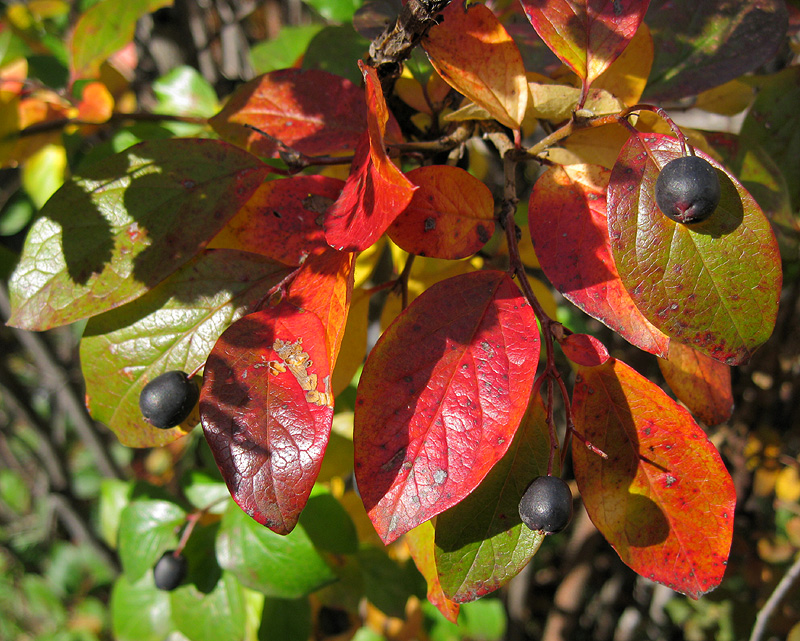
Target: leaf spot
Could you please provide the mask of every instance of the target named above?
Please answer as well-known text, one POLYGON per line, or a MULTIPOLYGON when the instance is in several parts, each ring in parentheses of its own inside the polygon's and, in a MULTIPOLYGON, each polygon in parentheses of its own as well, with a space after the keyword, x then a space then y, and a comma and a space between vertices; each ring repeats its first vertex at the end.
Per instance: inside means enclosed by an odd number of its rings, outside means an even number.
POLYGON ((424 231, 426 232, 434 230, 436 227, 436 220, 432 217, 427 217, 424 222, 424 231))
POLYGON ((434 481, 437 485, 441 485, 446 479, 448 475, 446 471, 442 470, 438 470, 434 472, 433 477, 434 481))
POLYGON ((274 341, 272 348, 284 362, 273 361, 269 362, 270 370, 273 375, 284 372, 288 369, 296 379, 301 388, 305 393, 306 401, 319 406, 327 405, 332 407, 333 401, 330 393, 329 378, 326 378, 326 390, 322 392, 317 391, 318 379, 316 374, 309 373, 308 369, 312 364, 308 353, 302 350, 302 338, 298 338, 295 342, 291 343, 280 339, 274 341))

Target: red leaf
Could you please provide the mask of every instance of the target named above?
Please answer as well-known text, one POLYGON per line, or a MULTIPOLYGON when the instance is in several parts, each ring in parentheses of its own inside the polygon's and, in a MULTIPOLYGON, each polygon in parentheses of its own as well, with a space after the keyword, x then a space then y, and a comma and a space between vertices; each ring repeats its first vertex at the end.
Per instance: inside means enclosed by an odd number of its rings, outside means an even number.
POLYGON ((592 336, 584 334, 570 334, 560 341, 560 347, 568 359, 574 363, 581 366, 592 367, 601 365, 607 361, 610 357, 608 351, 601 341, 592 336))
POLYGON ((673 342, 670 347, 670 351, 668 360, 659 359, 659 366, 667 383, 679 400, 686 404, 690 411, 707 425, 712 426, 725 422, 731 417, 733 409, 733 398, 731 384, 731 368, 679 342, 673 342))
POLYGON ((579 368, 573 398, 573 409, 576 427, 587 440, 607 454, 607 460, 592 452, 575 438, 572 449, 575 477, 589 516, 626 564, 641 575, 695 598, 715 588, 723 577, 731 544, 736 496, 732 480, 717 451, 684 408, 668 397, 662 390, 620 361, 612 359, 599 367, 579 368))
POLYGON ((290 265, 299 265, 307 255, 321 253, 329 248, 322 227, 322 215, 341 193, 344 181, 317 175, 274 180, 262 184, 236 215, 210 243, 210 248, 234 248, 261 254, 290 265))
POLYGON ((655 204, 654 189, 659 172, 666 163, 682 154, 678 140, 664 135, 635 133, 624 144, 611 175, 608 190, 608 226, 611 245, 619 276, 641 313, 665 334, 730 365, 743 363, 771 336, 777 313, 782 279, 779 249, 769 223, 751 195, 721 164, 699 151, 694 153, 716 167, 721 187, 720 204, 707 220, 689 225, 679 224, 664 216, 655 204))
POLYGON ((423 46, 437 72, 450 85, 465 96, 485 109, 491 116, 512 129, 519 129, 525 113, 528 97, 527 81, 522 57, 515 43, 497 18, 487 6, 480 4, 472 4, 466 9, 463 2, 455 0, 442 12, 443 19, 439 25, 432 27, 423 41, 423 46))
POLYGON ((313 313, 321 320, 325 329, 330 367, 333 371, 342 340, 349 312, 354 280, 356 254, 348 252, 339 252, 329 248, 325 253, 310 258, 304 263, 303 268, 289 286, 288 301, 298 307, 313 313))
POLYGON ((313 313, 300 311, 285 302, 246 316, 233 323, 219 338, 206 363, 200 405, 201 419, 206 438, 233 498, 248 515, 277 533, 286 534, 294 528, 317 476, 329 436, 333 412, 330 394, 330 374, 323 325, 313 313))
POLYGON ((634 36, 648 8, 649 0, 547 0, 521 0, 525 13, 536 31, 549 48, 584 81, 587 86, 605 70, 622 52, 634 36))
POLYGON ((418 187, 405 211, 397 217, 388 230, 389 236, 396 244, 407 252, 423 256, 454 260, 464 258, 473 254, 486 244, 494 232, 494 201, 490 190, 479 180, 460 168, 444 165, 422 166, 409 172, 406 177, 418 187))
POLYGON ((350 251, 361 251, 372 245, 386 230, 399 213, 403 211, 411 200, 415 187, 392 163, 386 153, 383 141, 389 114, 375 69, 358 62, 366 83, 368 132, 363 135, 357 146, 350 174, 339 198, 328 210, 324 223, 325 235, 328 243, 336 249, 350 251))
POLYGON ((598 166, 590 165, 572 165, 551 168, 537 180, 529 202, 529 225, 532 241, 541 266, 553 286, 578 307, 591 316, 602 322, 639 348, 654 354, 666 356, 670 340, 646 320, 634 303, 619 277, 611 251, 606 215, 606 193, 610 172, 598 166))
POLYGON ((536 370, 540 345, 534 314, 512 280, 504 272, 480 271, 443 280, 426 290, 386 330, 367 359, 359 385, 354 422, 355 472, 364 505, 381 539, 387 543, 458 502, 473 491, 508 448, 526 408, 536 370))
POLYGON ((219 114, 210 119, 210 124, 221 137, 260 156, 276 156, 280 148, 278 141, 306 155, 323 155, 354 149, 365 127, 365 106, 362 91, 348 80, 325 71, 290 68, 276 71, 258 77, 239 87, 219 114), (258 128, 273 139, 244 126, 246 124, 258 128))

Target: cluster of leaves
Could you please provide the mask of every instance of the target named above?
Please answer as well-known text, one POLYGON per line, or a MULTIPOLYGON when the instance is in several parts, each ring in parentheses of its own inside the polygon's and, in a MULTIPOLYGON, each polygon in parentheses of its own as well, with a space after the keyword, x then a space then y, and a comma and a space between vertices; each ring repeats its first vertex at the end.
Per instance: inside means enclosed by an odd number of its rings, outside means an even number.
MULTIPOLYGON (((75 151, 74 174, 61 186, 36 190, 42 206, 10 282, 13 326, 37 331, 86 320, 81 347, 88 408, 129 447, 167 446, 199 423, 234 505, 215 515, 204 491, 183 488, 195 512, 165 497, 133 498, 131 487, 119 488, 118 545, 124 570, 112 601, 133 618, 114 621, 120 638, 157 638, 174 627, 193 640, 217 625, 217 638, 238 638, 258 627, 259 613, 307 607, 306 596, 338 578, 359 576, 366 596, 388 614, 403 614, 369 587, 386 582, 414 594, 418 574, 358 537, 351 517, 361 509, 384 545, 403 538, 427 585, 427 598, 451 621, 464 605, 502 587, 532 559, 545 536, 522 525, 516 505, 533 477, 559 473, 571 439, 571 464, 581 499, 595 525, 632 570, 696 599, 721 583, 731 544, 736 493, 722 459, 694 417, 710 427, 731 416, 730 366, 745 363, 773 331, 781 288, 781 259, 797 261, 800 238, 797 157, 777 146, 770 132, 793 124, 797 67, 746 82, 740 77, 772 57, 788 26, 783 2, 721 4, 525 1, 503 7, 409 1, 397 24, 420 43, 409 58, 373 64, 389 35, 345 60, 348 78, 314 64, 313 39, 302 61, 260 75, 235 90, 222 106, 194 72, 183 68, 154 88, 180 131, 121 128, 107 145, 75 151), (689 226, 670 221, 656 207, 652 188, 663 165, 689 152, 711 162, 721 182, 721 202, 708 221, 689 226), (137 400, 146 382, 169 370, 204 373, 198 411, 177 428, 159 430, 142 421, 137 400), (590 336, 557 321, 555 301, 535 269, 572 305, 655 357, 680 404, 590 336), (751 99, 760 90, 740 136, 681 131, 655 103, 696 96, 699 107, 741 110, 751 99), (163 552, 182 544, 189 560, 188 584, 168 595, 155 591, 148 571, 163 552), (387 292, 377 344, 366 355, 370 300, 387 292), (356 493, 330 490, 330 481, 352 471, 363 508, 344 511, 341 503, 356 493), (518 182, 519 165, 541 169, 528 196, 518 182), (576 374, 571 395, 557 364, 555 343, 576 374), (564 399, 566 434, 556 436, 555 392, 564 399), (698 31, 678 40, 672 31, 693 13, 698 31), (229 614, 207 622, 196 612, 229 614), (492 169, 503 178, 493 194, 492 169), (331 432, 338 416, 346 428, 331 432)), ((51 44, 64 70, 62 94, 42 86, 23 56, 3 62, 2 110, 3 162, 22 165, 23 182, 64 175, 70 148, 98 129, 144 119, 131 105, 124 73, 136 65, 130 41, 137 18, 167 3, 100 1, 80 15, 67 46, 51 44)), ((9 14, 17 36, 48 18, 18 4, 9 14)), ((370 11, 354 20, 367 33, 370 11)))

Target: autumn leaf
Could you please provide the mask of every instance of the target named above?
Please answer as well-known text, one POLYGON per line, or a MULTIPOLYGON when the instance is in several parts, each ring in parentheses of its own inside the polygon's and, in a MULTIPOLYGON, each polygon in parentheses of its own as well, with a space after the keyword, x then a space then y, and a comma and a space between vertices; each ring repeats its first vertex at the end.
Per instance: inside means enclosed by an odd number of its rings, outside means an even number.
POLYGON ((286 534, 294 528, 318 474, 329 436, 333 412, 325 331, 319 317, 284 303, 252 313, 233 323, 222 335, 207 359, 200 401, 201 419, 206 438, 234 500, 252 518, 280 534, 286 534))
POLYGON ((323 223, 327 242, 336 249, 346 251, 361 251, 374 244, 411 200, 415 187, 392 163, 385 151, 384 138, 389 115, 376 71, 359 62, 366 85, 368 111, 367 116, 368 130, 359 141, 349 176, 339 197, 328 210, 323 223))
POLYGON ((732 480, 716 449, 686 410, 670 398, 659 388, 621 361, 611 359, 599 367, 579 367, 572 403, 576 428, 584 438, 607 455, 606 459, 591 451, 578 439, 573 439, 572 452, 575 477, 589 517, 627 565, 641 575, 696 599, 718 586, 725 571, 731 544, 736 497, 732 480))
POLYGON ((713 426, 727 421, 732 415, 734 402, 731 384, 731 368, 681 343, 671 342, 668 359, 659 359, 658 363, 665 380, 678 399, 686 405, 692 413, 702 420, 706 425, 713 426))
POLYGON ((457 622, 460 605, 446 597, 440 584, 434 555, 434 528, 431 521, 427 521, 406 533, 405 538, 410 554, 418 569, 425 579, 427 584, 427 598, 442 614, 448 620, 455 624, 457 622))
POLYGON ((388 229, 388 234, 392 241, 409 253, 428 257, 455 260, 472 255, 487 243, 494 231, 494 201, 490 190, 480 181, 462 169, 445 165, 421 166, 405 175, 417 188, 408 206, 394 221, 388 229))
POLYGON ((487 111, 492 118, 513 129, 519 129, 525 114, 528 96, 527 84, 522 57, 516 45, 497 18, 487 6, 480 4, 472 4, 466 9, 461 1, 455 0, 442 12, 442 22, 431 28, 421 43, 437 72, 448 84, 487 111))
POLYGON ((648 321, 637 308, 619 277, 610 248, 606 215, 606 193, 610 172, 598 166, 586 165, 572 165, 548 169, 536 182, 529 201, 529 228, 534 247, 542 269, 555 288, 586 313, 602 322, 639 348, 660 355, 667 355, 669 339, 648 321))
POLYGON ((721 200, 715 212, 703 222, 687 225, 676 223, 661 213, 655 203, 654 188, 660 170, 667 162, 683 154, 677 139, 662 135, 634 133, 624 145, 611 175, 608 190, 608 229, 615 263, 621 280, 641 313, 657 328, 669 336, 729 365, 741 364, 749 359, 754 350, 769 338, 775 323, 782 280, 779 250, 769 223, 750 194, 727 169, 699 150, 693 152, 715 166, 721 185, 721 200))
POLYGON ((365 118, 366 111, 363 92, 349 80, 325 71, 290 68, 271 72, 258 77, 238 87, 220 112, 208 121, 220 136, 227 140, 261 156, 277 156, 283 145, 309 156, 339 153, 354 150, 366 127, 365 118))
POLYGON ((537 365, 540 344, 534 314, 512 280, 504 272, 480 271, 441 281, 424 292, 387 329, 369 355, 360 380, 356 404, 354 434, 356 477, 364 505, 378 533, 385 544, 453 505, 472 492, 509 447, 526 407, 537 365))
POLYGON ((586 86, 590 85, 622 52, 633 38, 648 8, 649 0, 615 0, 611 2, 604 0, 550 0, 544 3, 534 0, 520 0, 526 15, 538 34, 553 52, 583 80, 586 86))

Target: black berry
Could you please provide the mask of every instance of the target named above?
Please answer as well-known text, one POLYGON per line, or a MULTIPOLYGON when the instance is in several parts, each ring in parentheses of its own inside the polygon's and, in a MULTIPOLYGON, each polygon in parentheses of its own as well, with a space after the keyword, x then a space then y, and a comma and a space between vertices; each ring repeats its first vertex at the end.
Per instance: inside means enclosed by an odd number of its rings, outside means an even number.
POLYGON ((519 503, 519 513, 523 522, 532 530, 541 530, 548 534, 562 531, 570 522, 573 511, 572 495, 567 483, 558 477, 550 476, 542 476, 536 478, 528 487, 519 503))
POLYGON ((139 397, 139 406, 143 416, 154 427, 165 429, 177 426, 187 418, 199 399, 199 389, 195 382, 189 379, 186 373, 179 371, 170 371, 160 375, 145 385, 139 397))
POLYGON ((165 552, 156 564, 153 571, 155 584, 158 589, 167 591, 171 591, 179 586, 186 576, 187 570, 187 560, 180 554, 176 555, 174 550, 170 550, 165 552))
POLYGON ((707 219, 719 205, 721 192, 719 179, 715 169, 708 161, 696 156, 682 156, 667 163, 659 174, 656 182, 655 193, 656 202, 661 212, 674 221, 685 224, 696 223, 707 219))

